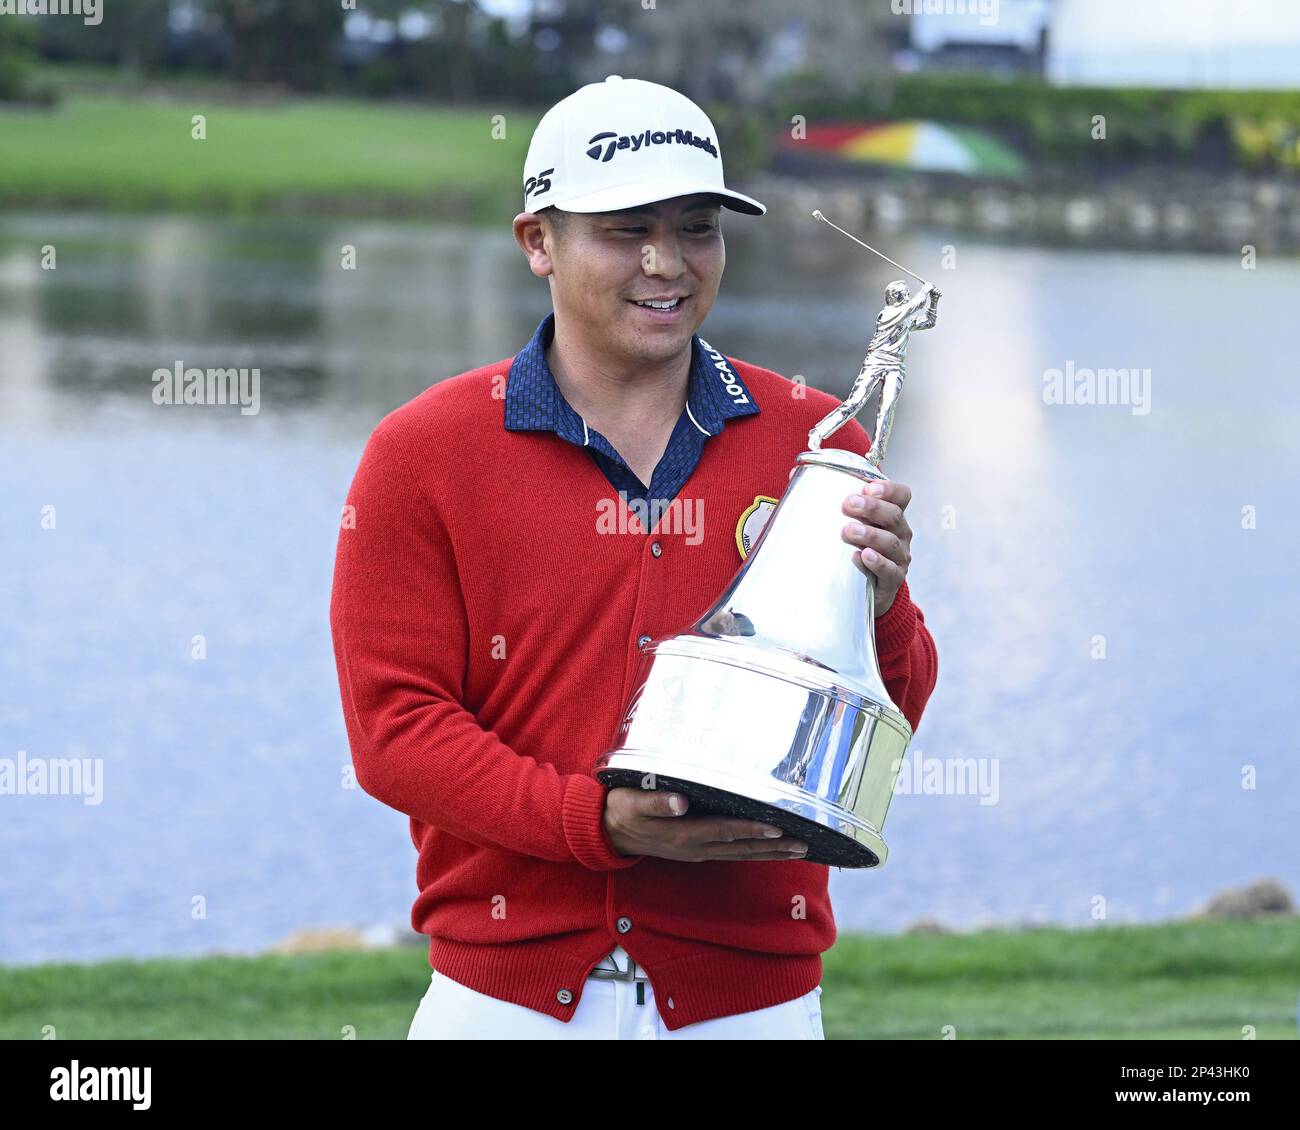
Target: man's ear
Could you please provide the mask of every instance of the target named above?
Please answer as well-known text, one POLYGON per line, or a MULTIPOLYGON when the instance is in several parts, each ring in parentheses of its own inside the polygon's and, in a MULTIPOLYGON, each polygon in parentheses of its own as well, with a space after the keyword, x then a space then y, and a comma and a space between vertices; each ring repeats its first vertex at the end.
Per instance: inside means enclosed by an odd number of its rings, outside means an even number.
POLYGON ((550 246, 553 242, 553 238, 548 238, 546 228, 542 221, 535 213, 526 212, 516 215, 512 225, 512 232, 517 243, 527 256, 530 270, 538 277, 547 277, 553 273, 554 265, 550 252, 550 246))

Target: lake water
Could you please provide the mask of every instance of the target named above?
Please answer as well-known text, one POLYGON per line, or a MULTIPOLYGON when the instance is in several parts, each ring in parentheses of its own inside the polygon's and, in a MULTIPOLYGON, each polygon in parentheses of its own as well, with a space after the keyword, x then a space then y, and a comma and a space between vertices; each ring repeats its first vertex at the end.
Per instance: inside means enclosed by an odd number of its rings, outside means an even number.
MULTIPOLYGON (((0 963, 261 949, 302 927, 406 922, 416 887, 407 818, 340 784, 349 761, 326 615, 339 512, 365 438, 380 416, 441 378, 518 351, 550 308, 545 284, 529 275, 509 233, 368 222, 248 222, 23 214, 0 218, 0 757, 103 759, 103 804, 72 796, 0 796, 0 963), (175 365, 260 367, 260 409, 154 406, 151 373, 175 365), (356 247, 357 270, 340 269, 343 244, 356 247), (55 247, 56 269, 41 269, 43 246, 55 247), (191 658, 193 637, 204 636, 206 659, 191 658)), ((880 872, 831 872, 840 929, 896 930, 925 915, 959 927, 1012 921, 1089 925, 1100 897, 1112 922, 1186 914, 1219 888, 1273 875, 1300 895, 1300 755, 1295 722, 1300 395, 1296 362, 1300 262, 1265 260, 1245 271, 1237 257, 1001 247, 936 231, 879 237, 894 257, 937 279, 944 293, 938 329, 915 338, 888 469, 914 487, 912 590, 936 638, 941 674, 909 756, 920 766, 977 758, 979 792, 896 795, 886 828, 892 858, 880 872), (1150 370, 1142 404, 1046 404, 1044 373, 1092 368, 1150 370), (939 270, 943 245, 956 247, 955 268, 939 270)), ((724 289, 701 332, 721 350, 843 395, 856 375, 884 285, 897 273, 826 229, 798 235, 728 215, 724 289)))

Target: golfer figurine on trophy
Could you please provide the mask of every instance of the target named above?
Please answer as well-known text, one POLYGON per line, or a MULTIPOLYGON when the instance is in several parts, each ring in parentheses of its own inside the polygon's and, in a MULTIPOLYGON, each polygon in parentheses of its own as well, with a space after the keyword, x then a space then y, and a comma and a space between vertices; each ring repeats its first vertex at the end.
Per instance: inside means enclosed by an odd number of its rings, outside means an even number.
POLYGON ((931 284, 927 284, 915 299, 910 299, 909 288, 904 281, 893 281, 885 289, 886 304, 877 317, 876 327, 860 371, 845 402, 832 411, 812 429, 809 435, 809 450, 820 451, 822 442, 846 422, 856 416, 878 386, 882 386, 875 431, 866 459, 878 471, 891 431, 896 402, 905 377, 905 357, 911 331, 928 329, 936 325, 939 291, 931 284))

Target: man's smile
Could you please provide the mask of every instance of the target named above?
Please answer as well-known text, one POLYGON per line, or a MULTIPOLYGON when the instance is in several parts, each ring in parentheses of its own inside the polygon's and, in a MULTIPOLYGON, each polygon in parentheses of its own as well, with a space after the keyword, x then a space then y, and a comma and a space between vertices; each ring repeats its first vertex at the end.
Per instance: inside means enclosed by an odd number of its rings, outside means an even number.
POLYGON ((678 295, 636 300, 627 300, 629 304, 642 313, 651 322, 662 324, 670 324, 679 320, 690 299, 690 295, 678 295))

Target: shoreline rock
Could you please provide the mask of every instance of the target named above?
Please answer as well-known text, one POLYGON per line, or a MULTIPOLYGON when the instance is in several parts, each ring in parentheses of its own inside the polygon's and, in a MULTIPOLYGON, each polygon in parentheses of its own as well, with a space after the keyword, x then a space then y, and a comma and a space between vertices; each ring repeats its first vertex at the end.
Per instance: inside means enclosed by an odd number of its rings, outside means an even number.
POLYGON ((1292 916, 1297 913, 1293 898, 1281 882, 1273 878, 1263 878, 1240 887, 1228 888, 1214 894, 1203 907, 1186 916, 1186 921, 1213 920, 1240 920, 1292 916))
POLYGON ((930 226, 1041 245, 1198 250, 1240 254, 1247 244, 1259 253, 1300 250, 1300 179, 1242 173, 1210 174, 1197 170, 1136 169, 1103 177, 1066 176, 1058 172, 1041 172, 1024 182, 1005 182, 935 174, 840 168, 811 174, 774 171, 753 174, 741 188, 767 203, 770 215, 805 216, 820 207, 850 230, 883 231, 930 226))

